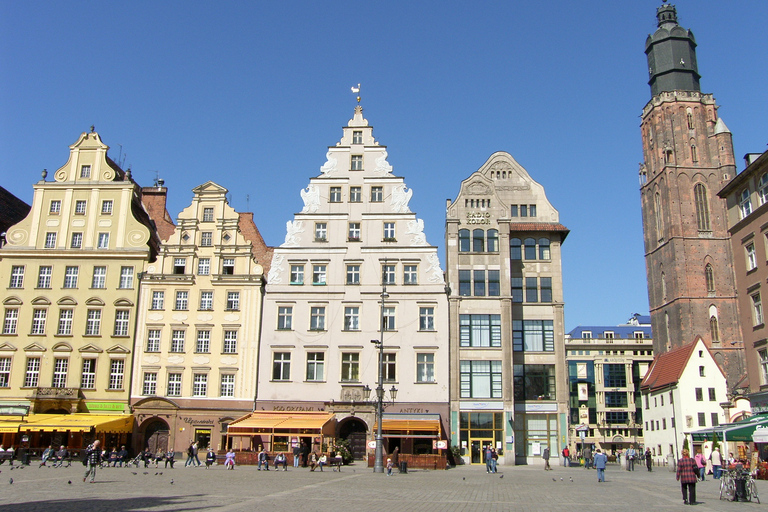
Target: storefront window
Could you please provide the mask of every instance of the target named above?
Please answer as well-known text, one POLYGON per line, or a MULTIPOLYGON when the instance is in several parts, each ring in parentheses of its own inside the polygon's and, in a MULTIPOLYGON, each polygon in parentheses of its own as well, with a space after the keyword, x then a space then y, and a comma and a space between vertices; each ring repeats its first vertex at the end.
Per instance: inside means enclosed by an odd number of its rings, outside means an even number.
POLYGON ((515 419, 515 425, 516 455, 520 457, 540 457, 543 453, 544 449, 549 447, 552 454, 559 453, 558 448, 558 439, 557 418, 556 414, 535 414, 517 413, 515 419))
POLYGON ((469 456, 471 464, 484 463, 482 453, 484 447, 490 444, 496 448, 499 455, 503 455, 505 425, 503 412, 460 412, 460 445, 462 449, 462 455, 469 456))

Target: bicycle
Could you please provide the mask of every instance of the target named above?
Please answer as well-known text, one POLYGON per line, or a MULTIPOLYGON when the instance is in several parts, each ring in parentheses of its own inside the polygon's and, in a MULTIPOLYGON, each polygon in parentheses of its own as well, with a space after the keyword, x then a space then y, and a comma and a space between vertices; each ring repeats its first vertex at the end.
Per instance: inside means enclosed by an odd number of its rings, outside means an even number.
POLYGON ((729 470, 724 470, 721 476, 720 489, 720 500, 725 499, 732 502, 735 498, 735 491, 736 493, 733 471, 729 470))
POLYGON ((751 502, 754 499, 759 505, 760 501, 755 480, 750 474, 745 483, 745 496, 746 500, 751 502))

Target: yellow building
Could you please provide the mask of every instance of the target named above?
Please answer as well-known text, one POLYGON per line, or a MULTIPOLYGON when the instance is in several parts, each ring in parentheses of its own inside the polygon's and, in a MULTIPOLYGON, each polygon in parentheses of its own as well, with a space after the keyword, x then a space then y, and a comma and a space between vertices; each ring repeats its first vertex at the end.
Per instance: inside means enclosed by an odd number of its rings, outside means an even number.
POLYGON ((254 223, 252 213, 238 213, 226 202, 227 189, 210 181, 195 188, 192 204, 180 212, 175 229, 163 242, 157 262, 148 266, 142 278, 131 399, 137 425, 133 446, 137 450, 148 446, 153 451, 170 448, 182 453, 195 440, 202 447, 224 448, 228 423, 253 411, 256 383, 257 362, 265 270, 271 260, 272 250, 266 246, 254 223))
POLYGON ((104 439, 110 444, 125 441, 133 422, 121 422, 129 412, 128 403, 139 278, 147 263, 155 260, 159 242, 154 226, 141 202, 141 188, 107 155, 108 147, 92 129, 71 145, 69 161, 54 173, 52 181, 46 180, 47 172, 35 185, 31 211, 26 218, 7 231, 7 243, 0 251, 0 278, 6 291, 2 294, 3 323, 0 335, 0 413, 28 412, 33 415, 20 418, 18 434, 6 427, 3 441, 15 444, 25 436, 32 447, 57 443, 76 446, 100 433, 99 425, 111 424, 104 431, 123 435, 104 439), (36 416, 73 413, 110 414, 90 420, 86 418, 67 428, 50 416, 36 416))

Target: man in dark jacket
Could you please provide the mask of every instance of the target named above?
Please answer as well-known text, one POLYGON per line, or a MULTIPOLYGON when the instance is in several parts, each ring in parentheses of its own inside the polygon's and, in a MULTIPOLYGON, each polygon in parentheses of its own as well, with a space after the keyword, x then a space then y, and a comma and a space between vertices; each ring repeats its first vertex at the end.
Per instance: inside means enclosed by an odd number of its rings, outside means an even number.
POLYGON ((96 468, 100 466, 101 462, 101 454, 100 441, 96 440, 88 449, 86 453, 86 464, 87 468, 83 480, 84 483, 90 474, 90 483, 94 483, 96 474, 96 468))

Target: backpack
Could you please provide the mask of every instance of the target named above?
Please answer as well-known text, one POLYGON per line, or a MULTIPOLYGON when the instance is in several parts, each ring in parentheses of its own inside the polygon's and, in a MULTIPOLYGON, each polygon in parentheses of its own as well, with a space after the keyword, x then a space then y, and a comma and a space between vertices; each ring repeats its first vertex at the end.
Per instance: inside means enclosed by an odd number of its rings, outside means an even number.
POLYGON ((82 462, 84 466, 87 466, 89 457, 91 451, 90 450, 86 450, 84 453, 84 455, 82 458, 82 462))

